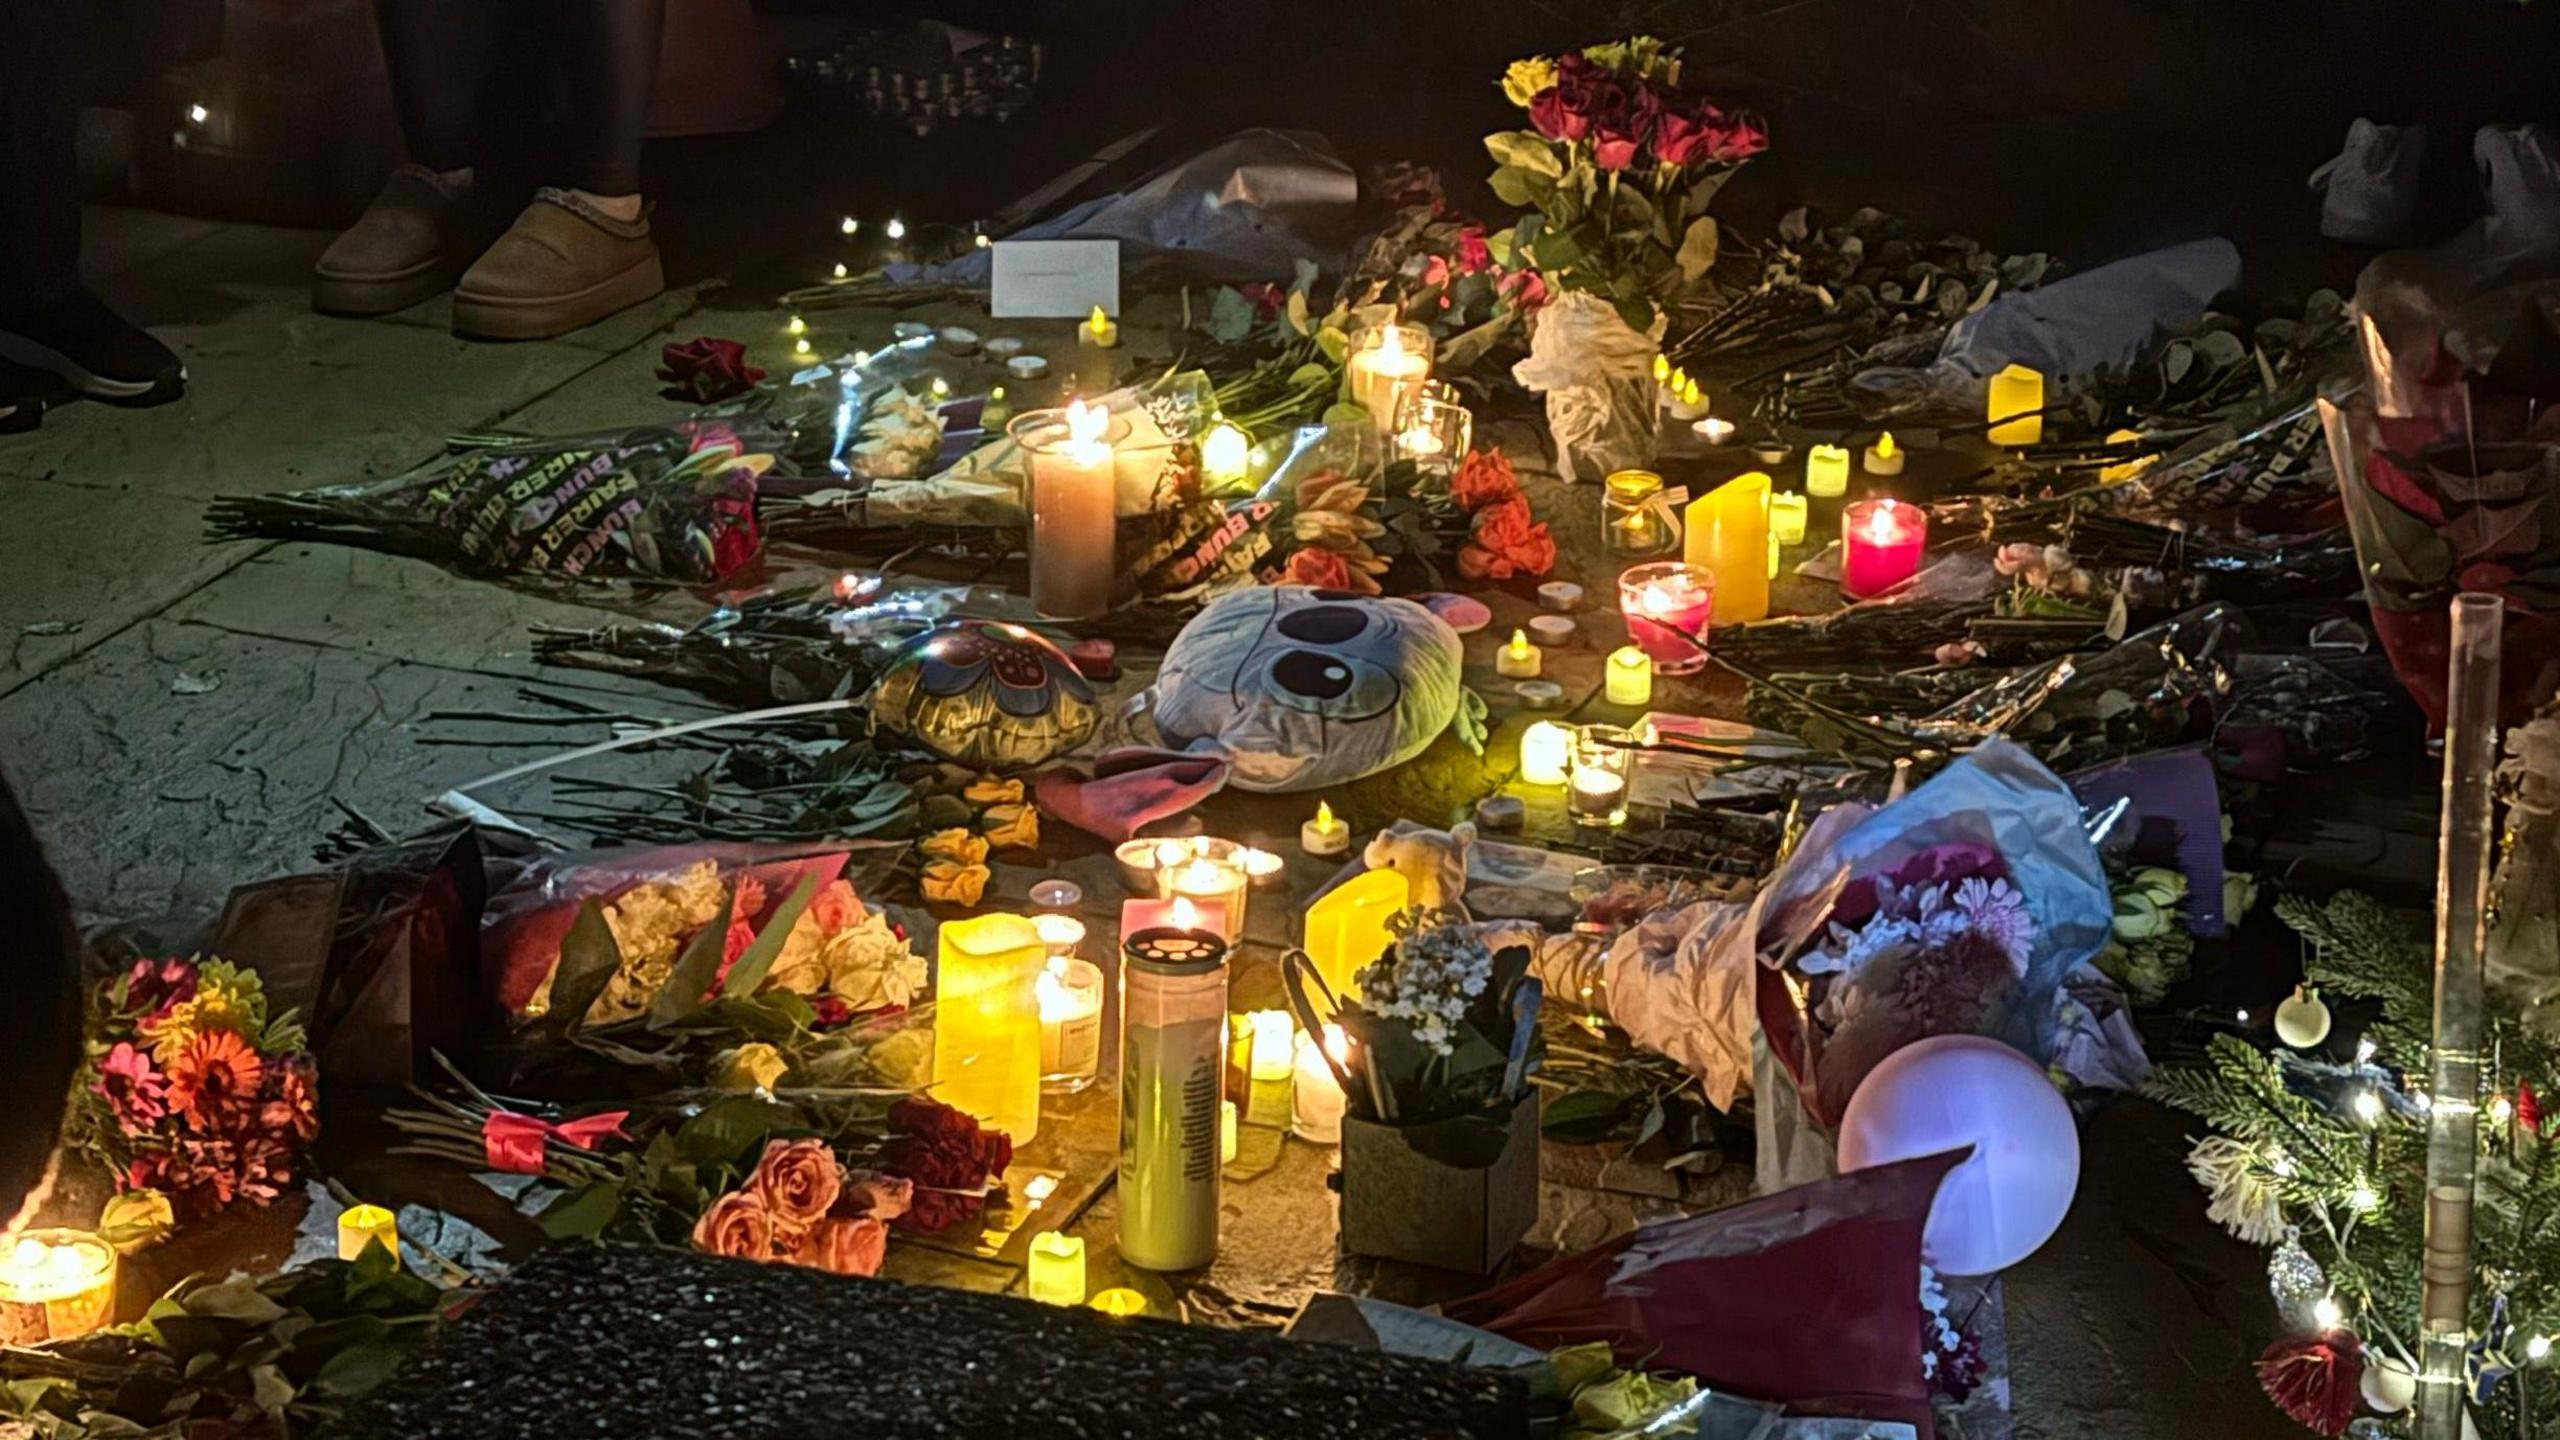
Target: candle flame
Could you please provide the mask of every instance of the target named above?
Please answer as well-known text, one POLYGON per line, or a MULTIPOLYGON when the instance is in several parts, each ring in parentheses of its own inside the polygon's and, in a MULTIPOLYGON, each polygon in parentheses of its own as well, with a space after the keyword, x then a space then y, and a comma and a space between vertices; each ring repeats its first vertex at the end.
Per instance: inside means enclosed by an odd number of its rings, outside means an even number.
POLYGON ((1330 830, 1336 823, 1335 817, 1327 801, 1321 800, 1315 818, 1315 825, 1318 830, 1330 830))
POLYGON ((1524 631, 1516 628, 1509 644, 1509 649, 1516 655, 1526 655, 1531 649, 1530 643, 1524 631))
POLYGON ((1898 538, 1899 526, 1896 521, 1894 514, 1898 502, 1886 499, 1869 512, 1865 528, 1865 538, 1871 543, 1879 545, 1890 544, 1898 538))
POLYGON ((1673 372, 1667 356, 1658 353, 1653 362, 1653 375, 1658 384, 1668 382, 1673 372))
POLYGON ((1101 330, 1112 323, 1104 307, 1097 303, 1093 308, 1088 323, 1097 330, 1101 330))
POLYGON ((1703 402, 1703 390, 1695 381, 1684 376, 1682 386, 1682 399, 1686 403, 1694 406, 1703 402))
POLYGON ((1170 909, 1170 916, 1173 926, 1180 929, 1197 929, 1198 919, 1198 909, 1188 898, 1176 897, 1170 909))
POLYGON ((1190 849, 1182 840, 1167 839, 1158 843, 1154 851, 1154 857, 1160 869, 1179 864, 1189 857, 1190 849))
POLYGON ((1658 615, 1667 613, 1674 608, 1676 601, 1669 591, 1659 584, 1650 584, 1641 592, 1640 603, 1649 614, 1658 615))
POLYGON ((1385 328, 1383 341, 1379 348, 1381 359, 1387 361, 1401 361, 1406 353, 1403 338, 1401 326, 1391 325, 1385 328))
POLYGON ((1101 443, 1106 430, 1109 414, 1105 407, 1078 400, 1070 403, 1066 413, 1069 443, 1080 446, 1101 443))
POLYGON ((1895 455, 1897 450, 1896 443, 1891 431, 1884 431, 1879 434, 1873 448, 1878 458, 1889 459, 1895 455))
POLYGON ((1204 437, 1201 447, 1201 459, 1204 472, 1212 478, 1241 477, 1247 472, 1251 439, 1242 429, 1229 422, 1222 421, 1204 437))

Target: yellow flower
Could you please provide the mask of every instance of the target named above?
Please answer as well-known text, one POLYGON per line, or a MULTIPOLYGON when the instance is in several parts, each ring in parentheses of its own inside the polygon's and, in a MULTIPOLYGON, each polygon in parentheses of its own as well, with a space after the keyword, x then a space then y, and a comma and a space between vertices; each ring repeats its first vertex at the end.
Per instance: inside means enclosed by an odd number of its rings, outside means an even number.
POLYGON ((1515 61, 1510 64, 1501 83, 1506 97, 1515 105, 1526 108, 1537 94, 1557 84, 1557 68, 1554 60, 1543 57, 1532 57, 1515 61))
POLYGON ((263 1030, 264 996, 253 986, 217 983, 208 965, 196 996, 175 1006, 149 1029, 149 1046, 155 1058, 167 1066, 200 1034, 230 1031, 254 1045, 263 1030))
POLYGON ((991 806, 981 817, 987 843, 997 849, 1032 848, 1039 843, 1039 816, 1036 808, 1028 804, 991 806))
POLYGON ((956 827, 936 832, 922 840, 919 849, 928 861, 946 861, 966 865, 981 865, 986 859, 989 846, 987 841, 971 834, 965 828, 956 827))
POLYGON ((991 873, 986 865, 974 863, 965 864, 950 860, 935 860, 927 865, 920 882, 922 893, 930 901, 968 906, 977 904, 982 897, 991 873))
POLYGON ((173 1206, 168 1196, 157 1189, 141 1188, 118 1195, 107 1201, 102 1211, 98 1228, 100 1236, 121 1253, 130 1253, 156 1243, 166 1236, 174 1226, 173 1206))
POLYGON ((716 1062, 714 1083, 720 1089, 732 1091, 769 1090, 784 1077, 789 1068, 788 1062, 772 1044, 761 1042, 753 1042, 724 1053, 716 1062))
POLYGON ((1020 803, 1024 798, 1024 786, 1021 780, 986 775, 979 778, 966 787, 962 797, 971 804, 980 806, 1007 803, 1020 803))

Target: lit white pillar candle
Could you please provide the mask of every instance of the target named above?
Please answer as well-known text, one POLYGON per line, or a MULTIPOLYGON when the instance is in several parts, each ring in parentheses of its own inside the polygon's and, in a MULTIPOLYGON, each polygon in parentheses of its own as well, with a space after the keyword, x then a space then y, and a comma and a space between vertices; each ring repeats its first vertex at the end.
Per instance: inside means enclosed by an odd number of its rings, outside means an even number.
POLYGON ((1349 1056, 1347 1035, 1339 1024, 1324 1025, 1320 1044, 1314 1033, 1301 1033, 1296 1038, 1292 1132, 1301 1138, 1322 1145, 1339 1144, 1347 1099, 1325 1058, 1327 1054, 1347 1067, 1349 1056))
POLYGON ((1091 619, 1108 611, 1115 577, 1117 523, 1116 518, 1115 445, 1129 427, 1100 406, 1076 402, 1062 410, 1034 411, 1017 418, 1009 431, 1029 455, 1030 595, 1037 612, 1054 619, 1091 619))
POLYGON ((1431 373, 1432 362, 1430 333, 1418 325, 1390 324, 1367 329, 1355 336, 1345 363, 1347 398, 1368 410, 1375 428, 1382 435, 1395 435, 1406 398, 1418 392, 1431 373))

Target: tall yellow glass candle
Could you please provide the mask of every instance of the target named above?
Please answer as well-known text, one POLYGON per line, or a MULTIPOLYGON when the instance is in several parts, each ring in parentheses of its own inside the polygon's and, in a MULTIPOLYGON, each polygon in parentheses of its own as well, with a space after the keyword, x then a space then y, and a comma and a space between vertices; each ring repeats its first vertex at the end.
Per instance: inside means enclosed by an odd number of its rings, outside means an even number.
POLYGON ((1392 936, 1387 922, 1411 902, 1410 882, 1398 871, 1378 869, 1361 872, 1316 900, 1306 910, 1304 947, 1320 975, 1337 996, 1356 996, 1353 976, 1383 955, 1392 936))
POLYGON ((1077 401, 1063 410, 1033 411, 1016 418, 1008 432, 1027 453, 1029 465, 1030 597, 1039 614, 1054 619, 1091 619, 1108 611, 1114 582, 1117 529, 1115 444, 1128 433, 1128 424, 1101 407, 1077 401))
POLYGON ((1989 378, 1986 418, 1992 422, 1986 436, 1992 443, 2003 446, 2030 446, 2041 441, 2045 385, 2043 374, 2031 368, 2011 363, 1989 378))
POLYGON ((1711 622, 1718 626, 1765 618, 1769 607, 1768 573, 1770 476, 1751 471, 1721 485, 1687 506, 1684 552, 1686 563, 1713 571, 1716 578, 1711 622))
POLYGON ((1026 916, 1000 912, 943 923, 939 931, 936 987, 934 1096, 1009 1134, 1018 1146, 1032 1139, 1038 1128, 1042 1049, 1038 980, 1047 960, 1047 947, 1035 923, 1026 916))

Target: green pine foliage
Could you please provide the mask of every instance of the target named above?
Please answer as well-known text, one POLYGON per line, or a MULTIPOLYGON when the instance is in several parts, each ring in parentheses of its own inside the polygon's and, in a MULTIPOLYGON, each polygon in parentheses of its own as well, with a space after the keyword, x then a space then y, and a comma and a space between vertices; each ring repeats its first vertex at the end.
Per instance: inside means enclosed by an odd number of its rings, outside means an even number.
MULTIPOLYGON (((2285 896, 2276 912, 2308 942, 2306 981, 2331 1002, 2379 1002, 2380 1011, 2361 1032, 2392 1096, 2363 1080, 2340 1081, 2296 1067, 2234 1035, 2215 1036, 2203 1062, 2161 1070, 2146 1089, 2153 1098, 2198 1117, 2213 1131, 2251 1146, 2250 1179, 2271 1189, 2305 1248, 2323 1267, 2346 1322, 2378 1353, 2416 1353, 2427 1124, 2415 1104, 2431 1080, 2432 952, 2420 918, 2388 909, 2367 896, 2346 892, 2321 903, 2285 896), (2365 1089, 2393 1102, 2370 1124, 2355 1103, 2365 1089)), ((2560 1167, 2554 1145, 2527 1132, 2511 1113, 2522 1084, 2542 1095, 2546 1122, 2560 1121, 2560 1049, 2521 1022, 2518 1005, 2493 993, 2487 1004, 2492 1065, 2484 1083, 2474 1249, 2473 1334, 2489 1322, 2493 1299, 2503 1293, 2512 1330, 2487 1363, 2524 1365, 2531 1337, 2560 1334, 2560 1167)), ((2537 1373, 2535 1385, 2501 1381, 2473 1415, 2482 1436, 2560 1433, 2560 1382, 2537 1373), (2521 1396, 2533 1409, 2529 1428, 2515 1410, 2521 1396)))

